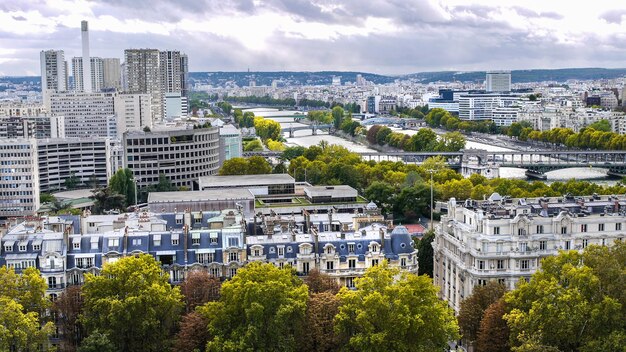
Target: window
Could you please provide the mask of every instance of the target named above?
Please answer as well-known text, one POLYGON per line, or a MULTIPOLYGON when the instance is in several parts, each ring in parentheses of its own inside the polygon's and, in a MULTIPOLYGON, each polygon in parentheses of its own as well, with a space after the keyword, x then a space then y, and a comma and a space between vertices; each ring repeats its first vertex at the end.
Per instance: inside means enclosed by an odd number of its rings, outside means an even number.
POLYGON ((282 269, 284 268, 284 262, 282 261, 278 263, 279 268, 282 269))
POLYGON ((545 251, 547 248, 547 241, 543 240, 544 241, 539 241, 539 248, 541 251, 545 251))
POLYGON ((119 245, 119 238, 109 238, 108 241, 108 246, 111 247, 118 247, 119 245))
POLYGON ((239 245, 239 238, 235 237, 230 237, 228 240, 228 246, 231 247, 238 247, 239 245))
POLYGON ((333 254, 334 250, 333 246, 328 246, 326 249, 326 254, 333 254))
POLYGON ((580 229, 581 232, 587 232, 587 224, 581 224, 580 229))
POLYGON ((487 280, 483 279, 478 279, 477 281, 477 285, 480 286, 485 286, 487 284, 487 280))
POLYGON ((565 250, 569 250, 571 249, 571 245, 570 241, 565 241, 565 247, 564 245, 565 250))
POLYGON ((32 247, 33 247, 33 251, 40 251, 41 249, 41 244, 33 244, 32 247))
POLYGON ((518 229, 518 236, 525 236, 526 234, 526 230, 524 229, 520 229, 522 228, 518 229))
POLYGON ((485 268, 485 262, 482 260, 478 260, 477 262, 477 266, 479 270, 484 270, 485 268))
POLYGON ((621 231, 622 227, 621 225, 623 224, 620 223, 616 223, 615 226, 615 230, 617 231, 621 231))
POLYGON ((497 260, 497 269, 500 270, 506 269, 505 265, 505 261, 503 260, 497 260))
POLYGON ((291 246, 287 246, 289 247, 286 247, 287 253, 292 253, 293 251, 292 247, 291 246))
POLYGON ((500 254, 503 252, 503 242, 502 244, 501 242, 496 244, 496 251, 499 255, 500 254))
POLYGON ((275 253, 276 249, 275 251, 275 247, 270 247, 269 249, 269 253, 271 254, 275 253))
POLYGON ((19 247, 19 251, 21 252, 25 252, 27 249, 27 245, 25 244, 20 243, 18 247, 19 247))
POLYGON ((520 252, 524 252, 528 251, 528 247, 526 242, 521 242, 520 245, 520 252))
POLYGON ((209 271, 210 275, 214 276, 215 277, 221 277, 221 272, 220 268, 216 267, 212 267, 214 268, 210 268, 209 271))
POLYGON ((598 227, 598 231, 604 231, 604 224, 599 224, 598 227))
POLYGON ((52 289, 57 287, 56 277, 49 277, 48 280, 48 286, 51 290, 52 289))
POLYGON ((214 253, 198 253, 197 256, 197 262, 202 264, 206 264, 214 262, 214 253))
POLYGON ((347 277, 346 280, 346 287, 350 288, 354 288, 355 287, 354 282, 354 277, 347 277))
POLYGON ((176 237, 172 236, 172 241, 171 239, 172 245, 173 246, 178 246, 179 244, 179 239, 178 235, 174 236, 176 237))
POLYGON ((520 269, 523 270, 528 270, 529 268, 529 260, 520 260, 520 269))
POLYGON ((154 246, 158 246, 157 247, 161 245, 161 237, 159 234, 157 238, 156 234, 153 238, 153 242, 154 246))
POLYGON ((400 265, 402 268, 406 268, 407 264, 407 258, 401 258, 400 261, 400 265))
POLYGON ((284 250, 285 248, 281 246, 282 247, 277 247, 278 251, 278 256, 280 257, 284 256, 284 250))
POLYGON ((377 259, 373 259, 372 261, 372 265, 370 266, 377 266, 379 264, 379 260, 377 259))
POLYGON ((506 285, 506 279, 498 279, 498 283, 502 285, 506 285))
POLYGON ((176 224, 181 225, 179 224, 183 224, 183 220, 182 217, 177 217, 176 220, 176 224))
POLYGON ((355 244, 351 243, 349 244, 348 245, 348 252, 350 253, 354 253, 355 248, 355 244))
POLYGON ((239 260, 239 253, 237 252, 230 252, 229 255, 229 262, 234 262, 232 261, 238 262, 239 260))
POLYGON ((215 235, 211 235, 210 242, 210 244, 215 245, 219 244, 218 243, 218 237, 216 233, 215 235))
POLYGON ((348 267, 351 269, 355 269, 356 267, 356 259, 349 259, 348 262, 348 267))
POLYGON ((80 239, 74 239, 73 244, 73 249, 78 249, 79 251, 80 247, 80 239))
POLYGON ((230 268, 229 271, 229 275, 230 277, 234 277, 235 276, 237 272, 237 268, 230 268))
POLYGON ((538 234, 542 234, 544 233, 544 229, 543 225, 537 225, 537 229, 536 233, 538 234))
POLYGON ((377 244, 373 244, 371 248, 372 248, 372 252, 378 252, 379 249, 377 244))
POLYGON ((493 228, 494 232, 493 231, 494 235, 499 235, 500 233, 500 227, 495 227, 493 228))
POLYGON ((5 245, 5 251, 8 252, 12 252, 13 246, 5 245))
POLYGON ((300 251, 300 254, 305 255, 309 255, 311 254, 311 250, 312 250, 310 246, 303 246, 300 251))
POLYGON ((561 234, 567 234, 567 226, 562 226, 561 229, 561 234))
POLYGON ((200 233, 192 233, 192 245, 200 245, 200 233))
POLYGON ((582 242, 582 247, 583 249, 587 247, 588 245, 588 239, 583 239, 582 242))
POLYGON ((310 269, 310 263, 308 262, 303 262, 302 265, 302 273, 307 274, 309 273, 310 269))
POLYGON ((261 255, 260 253, 260 249, 254 249, 253 252, 253 256, 257 257, 261 255))
POLYGON ((329 270, 334 270, 334 261, 327 261, 326 264, 326 269, 329 270))
POLYGON ((93 266, 94 260, 93 258, 76 258, 76 267, 81 268, 88 268, 93 266))
POLYGON ((197 224, 201 224, 202 222, 202 218, 200 217, 195 217, 194 219, 194 223, 197 224))
POLYGON ((141 239, 133 239, 132 241, 132 245, 135 246, 140 246, 141 244, 141 239))

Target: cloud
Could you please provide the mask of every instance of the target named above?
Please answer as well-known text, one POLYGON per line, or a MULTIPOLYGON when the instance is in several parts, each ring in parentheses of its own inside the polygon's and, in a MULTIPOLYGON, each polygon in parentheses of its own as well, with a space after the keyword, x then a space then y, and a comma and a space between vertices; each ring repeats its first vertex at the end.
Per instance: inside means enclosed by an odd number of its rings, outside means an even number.
POLYGON ((191 71, 218 70, 324 70, 356 70, 380 73, 404 73, 428 70, 455 69, 462 70, 500 68, 526 68, 588 66, 624 66, 619 58, 626 56, 626 48, 619 44, 626 38, 626 30, 620 25, 626 12, 617 1, 600 9, 590 8, 570 2, 565 5, 551 1, 530 4, 522 0, 477 1, 453 0, 135 0, 56 0, 53 4, 43 0, 0 2, 0 58, 3 73, 10 71, 16 75, 38 71, 39 51, 45 49, 65 49, 67 59, 80 54, 80 20, 90 21, 91 54, 95 56, 123 58, 124 48, 142 48, 177 49, 188 53, 191 71), (594 43, 594 50, 589 50, 588 43, 594 43))

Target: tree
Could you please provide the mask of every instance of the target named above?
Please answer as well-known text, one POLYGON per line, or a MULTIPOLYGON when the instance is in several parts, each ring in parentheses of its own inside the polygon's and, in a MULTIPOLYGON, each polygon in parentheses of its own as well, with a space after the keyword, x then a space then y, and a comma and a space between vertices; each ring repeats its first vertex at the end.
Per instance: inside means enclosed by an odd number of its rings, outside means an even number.
POLYGON ((181 292, 184 297, 186 308, 186 312, 191 312, 195 310, 195 308, 211 301, 217 301, 219 298, 219 292, 221 285, 219 278, 209 275, 205 270, 193 270, 188 273, 187 276, 181 285, 181 292))
POLYGON ((559 351, 621 351, 626 343, 626 286, 624 276, 626 269, 626 243, 617 240, 612 247, 588 246, 583 253, 576 251, 561 251, 558 256, 543 258, 541 269, 534 274, 529 282, 521 281, 517 289, 510 292, 505 297, 507 306, 511 311, 504 316, 511 330, 511 343, 514 351, 522 351, 537 350, 536 346, 546 346, 559 351))
POLYGON ((219 175, 246 175, 248 167, 248 162, 245 158, 241 157, 236 157, 225 161, 219 171, 219 175))
POLYGON ((304 323, 304 328, 300 338, 298 350, 302 352, 325 352, 338 351, 340 346, 340 341, 338 335, 334 332, 333 321, 339 310, 339 300, 334 293, 327 291, 326 292, 314 293, 309 296, 304 323))
POLYGON ((125 203, 126 207, 132 205, 135 199, 135 193, 136 187, 133 173, 129 168, 124 168, 118 170, 111 178, 109 181, 109 187, 112 192, 124 195, 125 199, 125 203))
POLYGON ((287 147, 283 152, 281 156, 281 159, 287 160, 291 161, 290 160, 294 159, 299 156, 302 156, 306 150, 306 148, 301 146, 296 146, 292 147, 287 147))
POLYGON ((432 243, 435 237, 434 231, 431 230, 426 232, 422 238, 417 242, 416 247, 418 251, 418 275, 427 275, 433 279, 433 264, 434 256, 433 252, 432 243))
POLYGON ((476 286, 471 295, 461 302, 458 318, 459 327, 464 339, 470 344, 474 344, 478 337, 479 329, 485 310, 492 304, 498 301, 504 294, 506 290, 505 286, 494 281, 490 281, 484 286, 476 286))
POLYGON ((44 350, 48 350, 48 336, 54 332, 54 326, 52 322, 48 322, 42 325, 40 317, 51 304, 45 296, 47 285, 37 269, 31 267, 24 269, 21 275, 16 274, 13 268, 2 266, 0 270, 0 351, 19 351, 38 350, 38 345, 43 345, 44 350))
POLYGON ((335 328, 343 340, 346 351, 437 351, 447 346, 447 342, 458 338, 458 327, 452 311, 445 302, 438 299, 437 294, 438 289, 433 285, 431 279, 424 276, 419 276, 391 268, 385 263, 368 269, 363 277, 356 280, 356 290, 342 288, 339 294, 340 303, 339 312, 335 318, 335 328))
POLYGON ((344 109, 339 106, 336 106, 332 108, 332 112, 331 112, 335 129, 339 129, 342 124, 344 117, 345 114, 344 109))
POLYGON ((50 203, 55 201, 57 199, 52 194, 48 193, 40 193, 40 202, 43 203, 50 203))
POLYGON ((382 145, 386 144, 387 140, 387 136, 388 136, 392 133, 391 129, 385 126, 381 127, 383 128, 380 128, 376 135, 376 143, 380 145, 382 145))
POLYGON ((98 331, 93 331, 90 335, 83 340, 80 347, 78 348, 78 352, 113 352, 117 351, 115 347, 109 338, 109 336, 98 331))
POLYGON ((597 131, 609 132, 612 130, 611 125, 611 124, 608 120, 604 119, 597 121, 588 126, 588 128, 591 128, 597 131))
POLYGON ((307 276, 304 280, 309 290, 309 294, 328 292, 334 295, 334 294, 338 293, 340 288, 335 279, 315 268, 315 269, 310 270, 307 276))
POLYGON ((175 337, 174 342, 173 351, 184 352, 205 351, 207 343, 212 337, 207 328, 209 321, 205 316, 197 312, 193 311, 184 315, 181 320, 179 330, 175 337))
POLYGON ((244 148, 244 151, 263 151, 264 149, 263 145, 262 144, 258 139, 254 139, 246 144, 244 148))
POLYGON ((207 351, 297 351, 296 334, 300 332, 305 314, 308 293, 307 287, 296 275, 292 268, 279 269, 272 264, 253 262, 238 271, 236 276, 222 285, 220 301, 210 302, 199 308, 199 312, 208 316, 210 333, 214 337, 207 343, 207 351))
POLYGON ((41 325, 38 314, 34 312, 25 312, 21 304, 9 297, 5 296, 0 296, 0 351, 39 351, 41 345, 44 351, 48 351, 48 336, 52 334, 54 330, 54 326, 50 321, 42 326, 41 325))
POLYGON ((92 190, 92 196, 88 197, 94 201, 94 205, 92 208, 92 212, 95 214, 101 214, 109 210, 119 210, 123 209, 126 201, 124 196, 113 191, 108 187, 92 190))
POLYGON ((162 351, 167 344, 171 332, 183 307, 182 296, 178 287, 172 287, 168 281, 168 276, 161 268, 158 262, 149 253, 136 256, 125 257, 114 263, 105 265, 99 275, 86 274, 85 283, 82 290, 84 298, 84 313, 81 320, 89 331, 97 330, 108 336, 117 351, 162 351))
POLYGON ((74 172, 71 172, 69 177, 65 179, 64 184, 66 189, 69 190, 75 189, 78 185, 80 181, 80 179, 76 176, 74 172))
POLYGON ((83 327, 78 318, 82 312, 83 301, 80 286, 69 286, 58 298, 52 305, 52 310, 57 317, 57 324, 61 333, 61 347, 63 351, 76 351, 83 338, 83 327))
POLYGON ((503 317, 506 313, 506 306, 503 298, 501 298, 496 302, 491 304, 484 312, 480 325, 476 345, 476 350, 479 352, 510 352, 509 339, 509 334, 510 332, 506 322, 503 317))
POLYGON ((247 175, 262 174, 270 174, 272 170, 269 163, 264 157, 260 156, 252 156, 247 159, 247 164, 246 173, 247 175))

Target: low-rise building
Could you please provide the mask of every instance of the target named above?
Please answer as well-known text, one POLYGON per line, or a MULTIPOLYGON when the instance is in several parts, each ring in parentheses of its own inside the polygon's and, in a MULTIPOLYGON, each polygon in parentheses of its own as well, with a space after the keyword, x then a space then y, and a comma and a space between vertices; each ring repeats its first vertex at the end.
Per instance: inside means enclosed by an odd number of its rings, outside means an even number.
POLYGON ((469 200, 457 203, 453 197, 448 203, 448 214, 443 216, 440 225, 435 228, 436 236, 433 243, 434 255, 434 282, 440 289, 440 297, 448 301, 450 306, 458 312, 461 301, 471 295, 475 287, 483 285, 493 279, 505 285, 509 289, 513 289, 519 280, 526 280, 541 267, 541 259, 558 254, 559 250, 581 250, 592 244, 608 246, 626 237, 626 199, 612 196, 597 196, 527 199, 509 199, 494 193, 488 200, 480 201, 469 200))

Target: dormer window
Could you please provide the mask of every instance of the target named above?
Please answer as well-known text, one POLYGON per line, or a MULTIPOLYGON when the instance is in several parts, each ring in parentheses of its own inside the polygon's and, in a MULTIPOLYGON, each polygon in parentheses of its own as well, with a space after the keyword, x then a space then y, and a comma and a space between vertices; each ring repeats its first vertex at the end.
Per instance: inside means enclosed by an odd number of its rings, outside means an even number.
POLYGON ((28 242, 26 241, 20 241, 18 244, 18 248, 20 252, 26 252, 27 250, 27 246, 28 242))
POLYGON ((200 245, 200 233, 192 233, 192 245, 200 245))
POLYGON ((109 238, 108 241, 108 246, 111 247, 118 247, 119 245, 119 238, 109 238))
POLYGON ((353 243, 349 243, 348 246, 348 252, 350 253, 354 253, 355 249, 355 244, 353 243))
POLYGON ((378 244, 373 244, 371 248, 372 252, 377 252, 379 251, 379 247, 378 244))
POLYGON ((76 250, 80 250, 81 246, 81 241, 80 237, 76 237, 72 239, 72 248, 76 250))
POLYGON ((11 252, 13 251, 14 241, 7 241, 4 246, 5 250, 5 252, 11 252))

